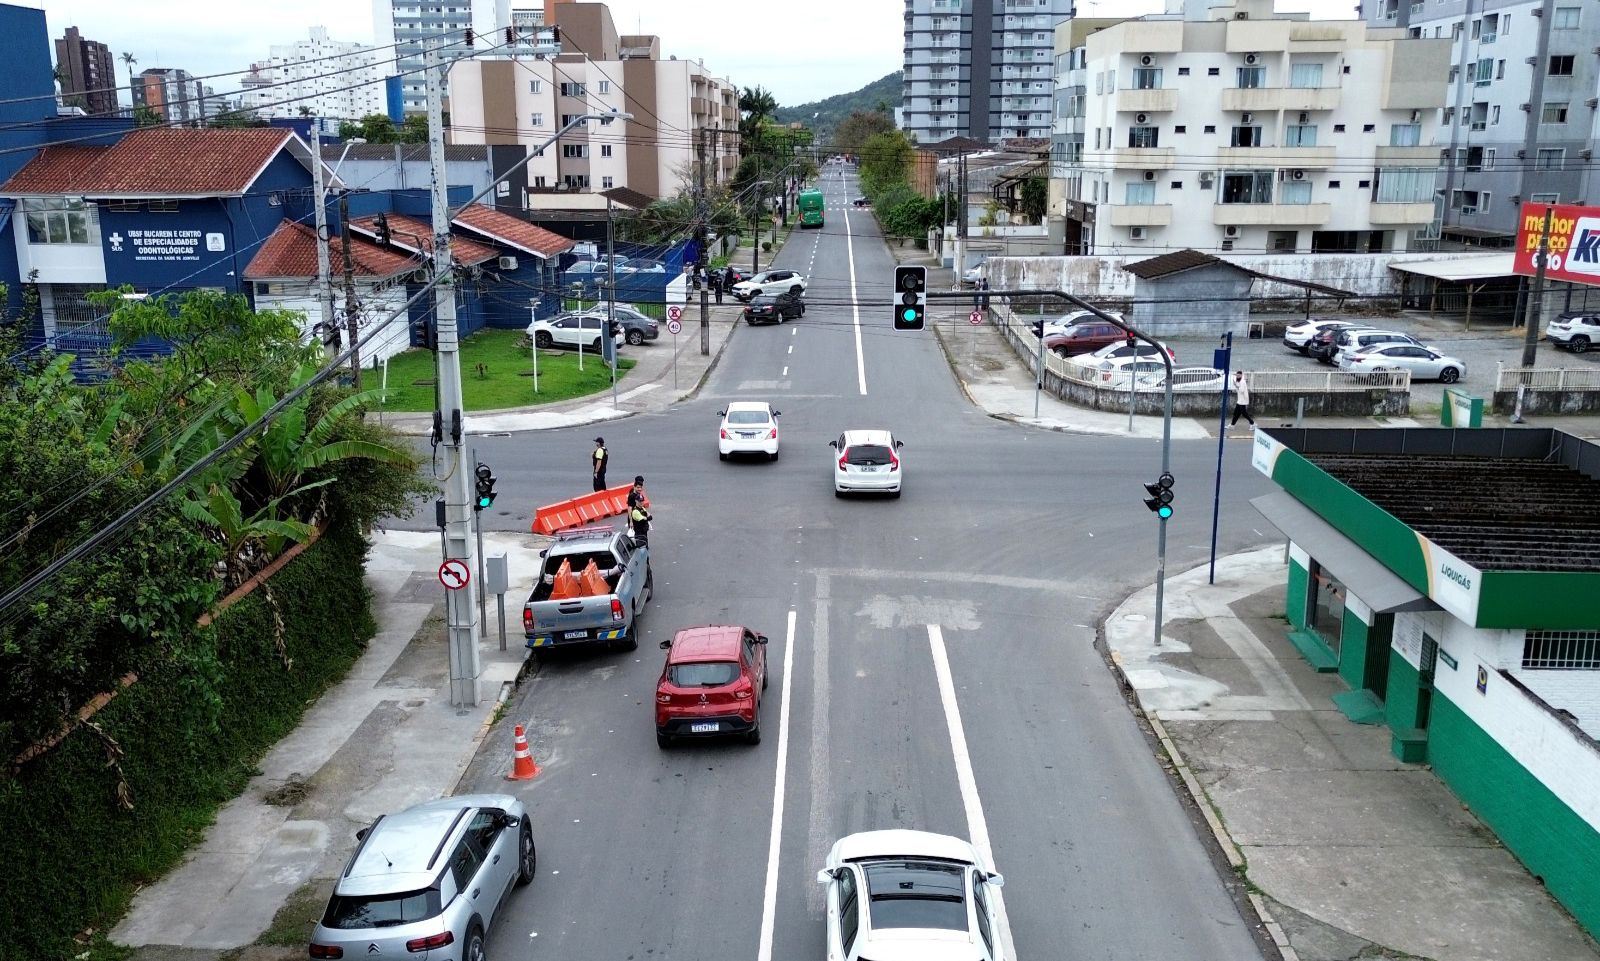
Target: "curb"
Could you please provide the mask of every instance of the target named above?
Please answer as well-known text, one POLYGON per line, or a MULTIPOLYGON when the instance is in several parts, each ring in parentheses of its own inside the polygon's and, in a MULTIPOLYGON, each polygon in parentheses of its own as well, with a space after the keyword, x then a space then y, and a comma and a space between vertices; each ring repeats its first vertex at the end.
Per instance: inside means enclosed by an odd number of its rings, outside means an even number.
POLYGON ((469 743, 471 748, 465 755, 465 760, 457 765, 455 776, 447 796, 453 796, 459 794, 472 763, 477 757, 482 745, 493 726, 500 707, 507 703, 515 688, 516 681, 503 681, 494 706, 487 714, 469 743))

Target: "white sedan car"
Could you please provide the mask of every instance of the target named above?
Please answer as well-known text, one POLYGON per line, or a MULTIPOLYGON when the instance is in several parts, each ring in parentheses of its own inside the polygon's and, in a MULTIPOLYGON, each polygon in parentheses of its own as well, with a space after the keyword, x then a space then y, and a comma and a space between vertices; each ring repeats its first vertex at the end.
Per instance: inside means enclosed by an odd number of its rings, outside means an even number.
POLYGON ((764 454, 768 460, 778 460, 780 439, 777 419, 782 413, 772 410, 766 402, 734 402, 718 414, 722 417, 718 440, 719 459, 726 461, 733 454, 764 454))
POLYGON ((999 892, 1005 880, 991 870, 971 844, 954 837, 919 831, 895 829, 865 832, 846 836, 834 844, 816 881, 825 887, 827 957, 832 961, 915 959, 919 961, 1006 961, 1005 920, 999 892))
MULTIPOLYGON (((1174 393, 1220 393, 1224 387, 1224 376, 1220 369, 1212 367, 1185 367, 1173 369, 1172 377, 1174 393)), ((1164 368, 1140 374, 1136 380, 1136 390, 1165 392, 1167 377, 1164 368)), ((1157 361, 1157 367, 1164 367, 1157 361)))
POLYGON ((833 477, 836 497, 853 492, 887 493, 898 499, 904 486, 904 465, 898 451, 904 446, 886 430, 846 430, 828 445, 834 449, 833 477))
POLYGON ((796 271, 785 269, 776 269, 763 272, 734 285, 732 292, 736 299, 747 302, 757 295, 765 293, 775 294, 792 291, 804 292, 807 285, 806 279, 796 271))
POLYGON ((1341 369, 1362 372, 1409 370, 1414 379, 1432 379, 1448 384, 1457 382, 1466 372, 1466 365, 1460 359, 1442 354, 1427 347, 1402 342, 1398 343, 1378 343, 1360 349, 1353 348, 1340 352, 1338 365, 1341 369))

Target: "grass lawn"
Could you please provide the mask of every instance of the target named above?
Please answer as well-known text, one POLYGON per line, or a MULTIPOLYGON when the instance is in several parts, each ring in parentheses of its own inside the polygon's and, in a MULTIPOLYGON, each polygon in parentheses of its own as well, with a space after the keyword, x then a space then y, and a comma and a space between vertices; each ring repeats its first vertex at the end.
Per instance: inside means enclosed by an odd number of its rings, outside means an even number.
MULTIPOLYGON (((468 413, 560 401, 608 390, 611 384, 610 371, 597 355, 585 352, 583 370, 579 372, 577 351, 559 350, 538 351, 538 392, 534 393, 533 364, 524 331, 483 329, 467 338, 461 345, 464 405, 468 413)), ((388 385, 390 391, 384 410, 418 412, 434 409, 435 356, 429 351, 412 349, 389 360, 388 385)), ((635 359, 619 358, 619 377, 636 364, 635 359)), ((369 374, 367 384, 376 380, 369 374)))

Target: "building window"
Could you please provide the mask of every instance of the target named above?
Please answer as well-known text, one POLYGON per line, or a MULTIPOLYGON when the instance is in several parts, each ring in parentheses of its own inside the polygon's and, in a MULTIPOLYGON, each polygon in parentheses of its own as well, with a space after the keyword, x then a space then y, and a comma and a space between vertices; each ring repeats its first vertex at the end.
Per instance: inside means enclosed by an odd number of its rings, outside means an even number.
POLYGON ((1341 181, 1337 180, 1330 180, 1327 185, 1329 189, 1340 189, 1342 185, 1341 181))
POLYGON ((1487 214, 1490 209, 1491 193, 1473 190, 1454 190, 1451 201, 1451 208, 1458 210, 1464 215, 1469 215, 1482 213, 1487 214))
POLYGON ((588 156, 586 144, 562 144, 562 158, 585 158, 588 156))
POLYGON ((534 177, 534 188, 545 188, 547 185, 547 177, 540 175, 534 177))
POLYGON ((544 126, 544 115, 540 112, 535 112, 531 114, 530 122, 532 127, 540 127, 544 126))
POLYGON ((1203 125, 1203 133, 1208 134, 1216 134, 1216 129, 1215 125, 1203 125))
POLYGON ((1544 124, 1563 124, 1567 122, 1569 102, 1545 102, 1542 107, 1540 122, 1544 124))
POLYGON ((1280 188, 1278 203, 1285 204, 1305 205, 1311 203, 1312 186, 1309 181, 1301 180, 1286 180, 1280 188))
POLYGON ((1160 89, 1162 84, 1162 68, 1140 67, 1133 70, 1134 89, 1160 89))
POLYGON ((1174 134, 1182 134, 1186 133, 1186 125, 1176 125, 1174 128, 1174 134))
POLYGON ((1537 204, 1555 204, 1560 203, 1560 193, 1535 193, 1531 195, 1531 202, 1537 204))
POLYGON ((1209 67, 1207 70, 1207 76, 1220 76, 1220 67, 1209 67))
POLYGON ((1580 8, 1575 6, 1556 7, 1552 19, 1552 29, 1561 30, 1575 30, 1579 28, 1580 22, 1580 8))
POLYGON ((1391 124, 1390 146, 1403 147, 1411 147, 1420 145, 1420 124, 1391 124))
POLYGON ((1159 128, 1154 126, 1136 126, 1129 129, 1128 147, 1133 148, 1158 148, 1159 128))
POLYGON ((1346 125, 1342 123, 1338 123, 1340 124, 1335 124, 1333 129, 1335 133, 1343 133, 1346 129, 1346 125))
POLYGON ((1377 170, 1377 186, 1374 200, 1379 203, 1416 203, 1432 201, 1436 171, 1431 168, 1415 167, 1381 168, 1377 170))
POLYGON ((1494 64, 1493 59, 1479 59, 1472 69, 1472 78, 1475 84, 1481 86, 1489 84, 1493 80, 1494 64))
POLYGON ((1309 89, 1321 88, 1322 82, 1323 65, 1319 63, 1293 63, 1291 67, 1290 85, 1292 88, 1309 89))
POLYGON ((576 97, 586 96, 586 86, 584 83, 572 82, 562 82, 559 87, 561 96, 576 97))
POLYGON ((174 199, 165 199, 163 200, 153 200, 148 203, 148 211, 152 213, 179 213, 179 202, 174 199))
POLYGON ((1178 67, 1178 76, 1190 76, 1190 67, 1178 67))
POLYGON ((50 198, 46 199, 25 199, 21 203, 26 215, 29 243, 38 245, 99 244, 100 240, 96 208, 76 198, 50 198))
POLYGON ((1155 184, 1151 182, 1130 182, 1126 184, 1125 203, 1129 205, 1150 205, 1155 203, 1155 184))
POLYGON ((1523 670, 1600 670, 1600 631, 1553 631, 1531 630, 1526 632, 1522 660, 1523 670))
POLYGON ((1318 635, 1327 642, 1336 654, 1340 651, 1342 637, 1343 617, 1347 587, 1313 560, 1311 575, 1313 595, 1309 600, 1309 626, 1318 635))
POLYGON ((1236 67, 1237 82, 1236 86, 1240 88, 1262 88, 1265 84, 1265 68, 1260 66, 1236 67))
POLYGON ((1571 55, 1553 55, 1548 58, 1548 75, 1553 76, 1572 76, 1574 72, 1575 57, 1571 55))
POLYGON ((604 158, 608 158, 612 156, 612 145, 608 144, 602 144, 600 148, 600 156, 604 158))
POLYGON ((1303 124, 1299 125, 1288 125, 1285 129, 1284 147, 1315 147, 1317 139, 1316 135, 1317 129, 1316 125, 1303 124))
POLYGON ((1256 147, 1261 146, 1261 127, 1257 125, 1239 125, 1231 128, 1230 147, 1256 147))
POLYGON ((1500 105, 1493 105, 1491 108, 1491 125, 1497 125, 1500 119, 1500 105))
POLYGON ((610 94, 610 82, 607 80, 602 80, 597 82, 598 93, 603 94, 610 94))
POLYGON ((1537 170, 1559 170, 1564 168, 1564 162, 1565 148, 1540 148, 1537 155, 1537 170))
POLYGON ((612 189, 614 185, 614 178, 611 176, 602 176, 602 189, 612 189))
POLYGON ((533 94, 538 94, 542 92, 542 80, 529 80, 529 91, 533 94))
POLYGON ((1275 175, 1273 170, 1223 171, 1220 204, 1267 204, 1272 202, 1272 187, 1275 175))

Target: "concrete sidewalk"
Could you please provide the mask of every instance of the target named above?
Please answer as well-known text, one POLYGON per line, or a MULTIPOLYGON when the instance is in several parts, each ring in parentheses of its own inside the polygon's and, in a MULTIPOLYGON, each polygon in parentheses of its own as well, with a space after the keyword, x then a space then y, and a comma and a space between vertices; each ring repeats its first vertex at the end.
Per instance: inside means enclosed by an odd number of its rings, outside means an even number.
POLYGON ((1204 566, 1167 578, 1162 645, 1154 646, 1154 587, 1130 597, 1106 620, 1103 630, 1110 654, 1228 858, 1250 883, 1253 900, 1290 961, 1351 961, 1358 958, 1424 958, 1451 961, 1596 961, 1596 946, 1526 870, 1426 767, 1393 759, 1386 727, 1356 725, 1329 698, 1346 689, 1336 674, 1317 674, 1286 638, 1284 551, 1275 547, 1219 559, 1213 586, 1204 566))
MULTIPOLYGON (((514 583, 507 597, 508 649, 499 650, 495 598, 490 595, 482 654, 482 702, 473 708, 450 705, 442 588, 435 576, 441 553, 437 532, 375 532, 366 574, 380 631, 343 681, 319 699, 296 728, 271 750, 242 794, 227 804, 182 865, 138 894, 128 914, 110 933, 111 941, 136 948, 138 961, 208 961, 265 939, 283 946, 252 948, 242 956, 251 959, 304 958, 310 918, 320 915, 332 882, 356 844, 354 832, 381 814, 454 792, 527 654, 520 629, 520 607, 530 585, 514 583)), ((485 532, 486 553, 509 553, 512 573, 537 571, 537 552, 549 538, 485 532)))

